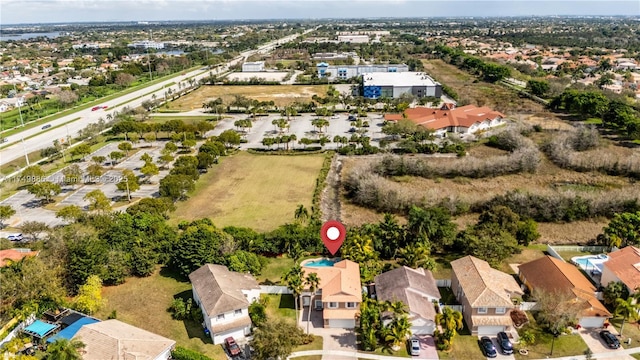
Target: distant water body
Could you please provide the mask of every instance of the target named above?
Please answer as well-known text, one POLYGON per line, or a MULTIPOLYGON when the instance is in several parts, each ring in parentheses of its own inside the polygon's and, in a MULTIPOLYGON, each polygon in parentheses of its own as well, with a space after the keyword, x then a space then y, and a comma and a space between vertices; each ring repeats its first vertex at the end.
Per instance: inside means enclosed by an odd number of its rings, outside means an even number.
POLYGON ((17 35, 3 35, 5 34, 0 35, 0 41, 4 41, 15 40, 15 41, 22 40, 26 40, 38 37, 47 37, 51 39, 55 38, 60 36, 60 32, 44 32, 40 33, 25 33, 17 35))

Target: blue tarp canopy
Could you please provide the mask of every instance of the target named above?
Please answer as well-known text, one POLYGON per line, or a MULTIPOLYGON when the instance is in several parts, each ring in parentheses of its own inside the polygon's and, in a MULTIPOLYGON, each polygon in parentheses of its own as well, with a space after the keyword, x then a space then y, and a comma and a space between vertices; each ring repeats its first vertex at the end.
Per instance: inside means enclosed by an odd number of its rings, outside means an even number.
POLYGON ((66 339, 71 340, 75 334, 79 331, 82 326, 100 321, 89 317, 82 317, 70 325, 62 330, 54 336, 48 339, 47 338, 47 343, 51 343, 56 341, 58 339, 66 339))
POLYGON ((32 324, 26 327, 23 331, 28 334, 36 337, 41 338, 45 337, 59 327, 58 325, 47 323, 39 320, 35 320, 32 324))

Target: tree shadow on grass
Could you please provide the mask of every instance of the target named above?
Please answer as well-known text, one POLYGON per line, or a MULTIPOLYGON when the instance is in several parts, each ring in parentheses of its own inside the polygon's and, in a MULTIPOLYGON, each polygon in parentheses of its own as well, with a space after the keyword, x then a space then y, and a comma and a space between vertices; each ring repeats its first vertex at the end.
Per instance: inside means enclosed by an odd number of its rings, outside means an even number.
POLYGON ((188 282, 188 278, 182 275, 177 271, 167 266, 163 266, 160 270, 160 275, 163 277, 170 278, 180 282, 188 282))

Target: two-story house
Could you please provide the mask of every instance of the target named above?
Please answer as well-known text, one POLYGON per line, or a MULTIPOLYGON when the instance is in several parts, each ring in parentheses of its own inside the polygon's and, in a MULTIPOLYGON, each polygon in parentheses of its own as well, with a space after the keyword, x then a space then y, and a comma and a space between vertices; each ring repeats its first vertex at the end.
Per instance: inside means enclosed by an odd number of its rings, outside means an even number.
POLYGON ((409 312, 409 319, 411 322, 411 331, 413 335, 418 335, 433 334, 436 327, 435 322, 436 311, 433 302, 440 300, 440 295, 436 281, 430 271, 422 268, 414 269, 404 266, 383 273, 375 277, 375 295, 377 300, 384 301, 401 301, 406 305, 409 312))
POLYGON ((523 292, 514 278, 510 275, 494 269, 485 261, 471 256, 467 256, 451 262, 452 272, 451 288, 463 308, 463 317, 473 335, 494 335, 502 331, 509 331, 512 326, 510 313, 515 307, 513 299, 523 296, 523 292))
POLYGON ((251 320, 247 309, 251 303, 259 300, 260 288, 254 277, 248 274, 229 271, 226 266, 207 264, 192 272, 189 276, 192 285, 194 302, 199 305, 204 317, 204 325, 209 332, 214 344, 222 344, 225 338, 230 336, 240 340, 251 333, 251 320))
POLYGON ((633 246, 628 246, 608 254, 608 260, 603 263, 601 281, 601 286, 606 286, 612 282, 622 282, 627 288, 630 293, 635 293, 636 289, 640 288, 640 249, 633 246))
MULTIPOLYGON (((319 284, 318 289, 314 297, 314 310, 322 312, 323 324, 324 328, 355 328, 356 324, 356 319, 362 299, 362 290, 360 280, 359 264, 349 260, 343 260, 330 266, 308 266, 302 265, 305 277, 311 273, 316 273, 319 279, 319 284)), ((309 306, 311 297, 309 293, 303 294, 303 306, 309 306)))

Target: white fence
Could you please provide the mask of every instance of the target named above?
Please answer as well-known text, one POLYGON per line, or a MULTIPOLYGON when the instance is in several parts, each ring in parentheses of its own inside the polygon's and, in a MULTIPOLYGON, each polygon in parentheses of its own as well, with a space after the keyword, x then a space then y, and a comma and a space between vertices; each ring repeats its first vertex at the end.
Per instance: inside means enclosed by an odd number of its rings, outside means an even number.
POLYGON ((536 302, 521 302, 519 305, 519 309, 525 311, 527 311, 534 310, 537 304, 536 302))
POLYGON ((549 255, 560 260, 564 262, 566 262, 562 257, 556 250, 553 246, 549 245, 547 245, 547 250, 546 250, 549 255))
POLYGON ((0 348, 6 343, 10 341, 17 336, 17 334, 21 331, 26 327, 30 325, 34 322, 36 318, 35 314, 31 314, 28 318, 16 326, 5 338, 0 341, 0 348))
POLYGON ((292 294, 291 290, 285 286, 278 286, 272 285, 274 286, 268 286, 260 285, 260 293, 265 294, 292 294))
POLYGON ((440 305, 442 309, 443 308, 449 308, 455 311, 463 312, 463 306, 461 305, 440 305))
POLYGON ((556 251, 575 251, 582 252, 601 253, 608 252, 610 247, 604 246, 590 246, 560 245, 552 246, 547 244, 547 250, 552 248, 556 251))
POLYGON ((436 282, 437 287, 443 287, 450 288, 451 286, 451 280, 449 279, 437 279, 436 282))

